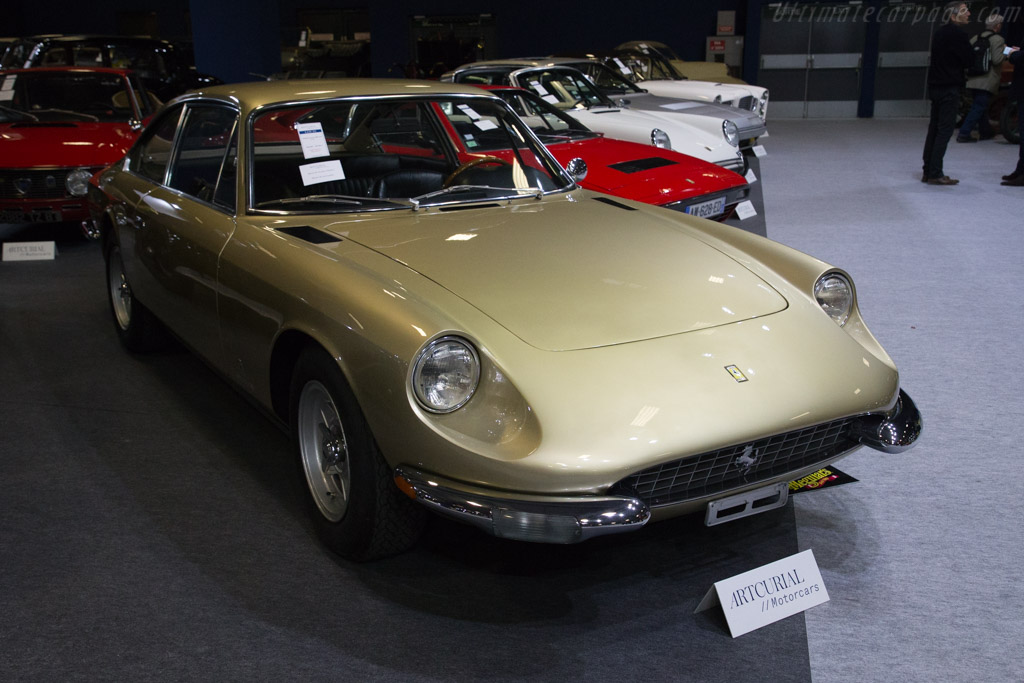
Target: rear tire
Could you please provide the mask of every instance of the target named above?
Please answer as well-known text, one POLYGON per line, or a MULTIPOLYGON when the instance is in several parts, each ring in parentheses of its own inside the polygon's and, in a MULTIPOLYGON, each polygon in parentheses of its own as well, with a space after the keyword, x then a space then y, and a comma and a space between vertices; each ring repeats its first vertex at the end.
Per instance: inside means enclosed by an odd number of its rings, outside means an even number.
POLYGON ((410 548, 418 539, 425 523, 426 511, 398 490, 393 479, 393 471, 380 453, 354 395, 334 360, 320 348, 307 348, 300 356, 294 371, 290 388, 290 418, 292 434, 309 494, 311 511, 318 534, 332 551, 350 560, 367 561, 400 553, 410 548))

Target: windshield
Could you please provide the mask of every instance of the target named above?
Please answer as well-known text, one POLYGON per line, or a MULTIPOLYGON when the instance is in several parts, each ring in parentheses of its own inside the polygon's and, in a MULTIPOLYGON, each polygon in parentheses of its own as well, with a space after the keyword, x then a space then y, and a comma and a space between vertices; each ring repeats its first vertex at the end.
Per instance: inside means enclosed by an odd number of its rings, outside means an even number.
POLYGON ((626 75, 635 81, 652 80, 681 80, 685 79, 668 61, 653 53, 649 54, 644 54, 632 52, 619 54, 613 61, 615 67, 621 66, 623 71, 627 69, 631 72, 632 76, 626 75))
MULTIPOLYGON (((502 98, 545 144, 549 144, 593 137, 598 135, 578 121, 557 109, 534 93, 521 89, 501 89, 490 91, 502 98)), ((497 147, 482 147, 486 142, 471 132, 463 139, 466 146, 488 151, 508 147, 507 141, 495 140, 497 147)))
POLYGON ((615 106, 577 69, 531 69, 515 72, 513 75, 517 85, 536 93, 543 100, 562 110, 590 108, 594 106, 605 107, 615 106))
POLYGON ((0 60, 0 67, 5 68, 16 68, 25 67, 33 49, 37 43, 34 41, 23 40, 12 43, 6 47, 0 60))
POLYGON ((138 118, 127 82, 120 74, 86 71, 51 71, 32 70, 0 74, 0 120, 21 120, 51 122, 60 121, 125 122, 138 118))
POLYGON ((489 97, 449 97, 437 98, 384 98, 377 100, 333 101, 274 108, 257 115, 252 121, 251 188, 250 209, 291 213, 327 213, 423 207, 433 205, 531 196, 572 187, 557 164, 532 137, 523 122, 499 100, 489 97), (465 149, 484 148, 506 150, 501 154, 458 154, 450 136, 460 135, 465 149))
POLYGON ((589 61, 573 65, 584 72, 604 94, 617 96, 645 94, 644 90, 637 86, 621 74, 603 64, 589 61))

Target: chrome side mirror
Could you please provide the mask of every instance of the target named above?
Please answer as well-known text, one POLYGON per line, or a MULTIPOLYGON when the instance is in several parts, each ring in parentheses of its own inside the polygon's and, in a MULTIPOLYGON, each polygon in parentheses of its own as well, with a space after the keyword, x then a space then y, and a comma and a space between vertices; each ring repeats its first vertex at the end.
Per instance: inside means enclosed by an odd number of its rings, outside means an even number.
POLYGON ((588 170, 587 164, 582 158, 576 157, 569 161, 566 167, 566 170, 575 182, 579 183, 586 177, 588 170))
POLYGON ((136 119, 132 119, 128 122, 131 130, 137 132, 142 130, 143 128, 142 122, 136 119))

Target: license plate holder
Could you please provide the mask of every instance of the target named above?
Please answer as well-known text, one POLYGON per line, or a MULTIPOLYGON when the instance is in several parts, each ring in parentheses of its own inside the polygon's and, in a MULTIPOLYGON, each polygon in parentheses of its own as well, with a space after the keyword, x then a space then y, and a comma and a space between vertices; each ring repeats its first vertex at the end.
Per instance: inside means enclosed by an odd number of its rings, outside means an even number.
POLYGON ((731 496, 708 502, 705 521, 705 526, 711 526, 757 514, 784 506, 788 499, 789 487, 786 481, 731 496))

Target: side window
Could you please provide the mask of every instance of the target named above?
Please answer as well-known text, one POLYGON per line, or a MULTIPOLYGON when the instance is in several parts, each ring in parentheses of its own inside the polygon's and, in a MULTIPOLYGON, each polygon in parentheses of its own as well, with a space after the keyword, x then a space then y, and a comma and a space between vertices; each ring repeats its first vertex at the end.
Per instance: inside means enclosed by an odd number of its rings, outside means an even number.
POLYGON ((70 64, 66 50, 63 46, 55 46, 49 48, 38 57, 38 66, 58 66, 70 64))
POLYGON ((171 168, 169 186, 205 202, 212 203, 227 151, 232 141, 238 114, 232 109, 216 105, 192 104, 187 107, 184 121, 176 150, 176 156, 171 168))
POLYGON ((76 66, 104 66, 103 59, 103 54, 101 48, 96 46, 80 45, 72 46, 72 64, 76 66))
POLYGON ((226 155, 223 161, 214 197, 214 204, 222 207, 233 212, 236 204, 237 159, 237 151, 238 131, 236 126, 231 136, 226 155))
POLYGON ((150 128, 133 151, 130 166, 131 170, 162 185, 164 181, 172 150, 175 135, 182 110, 179 106, 160 119, 154 127, 150 128))

